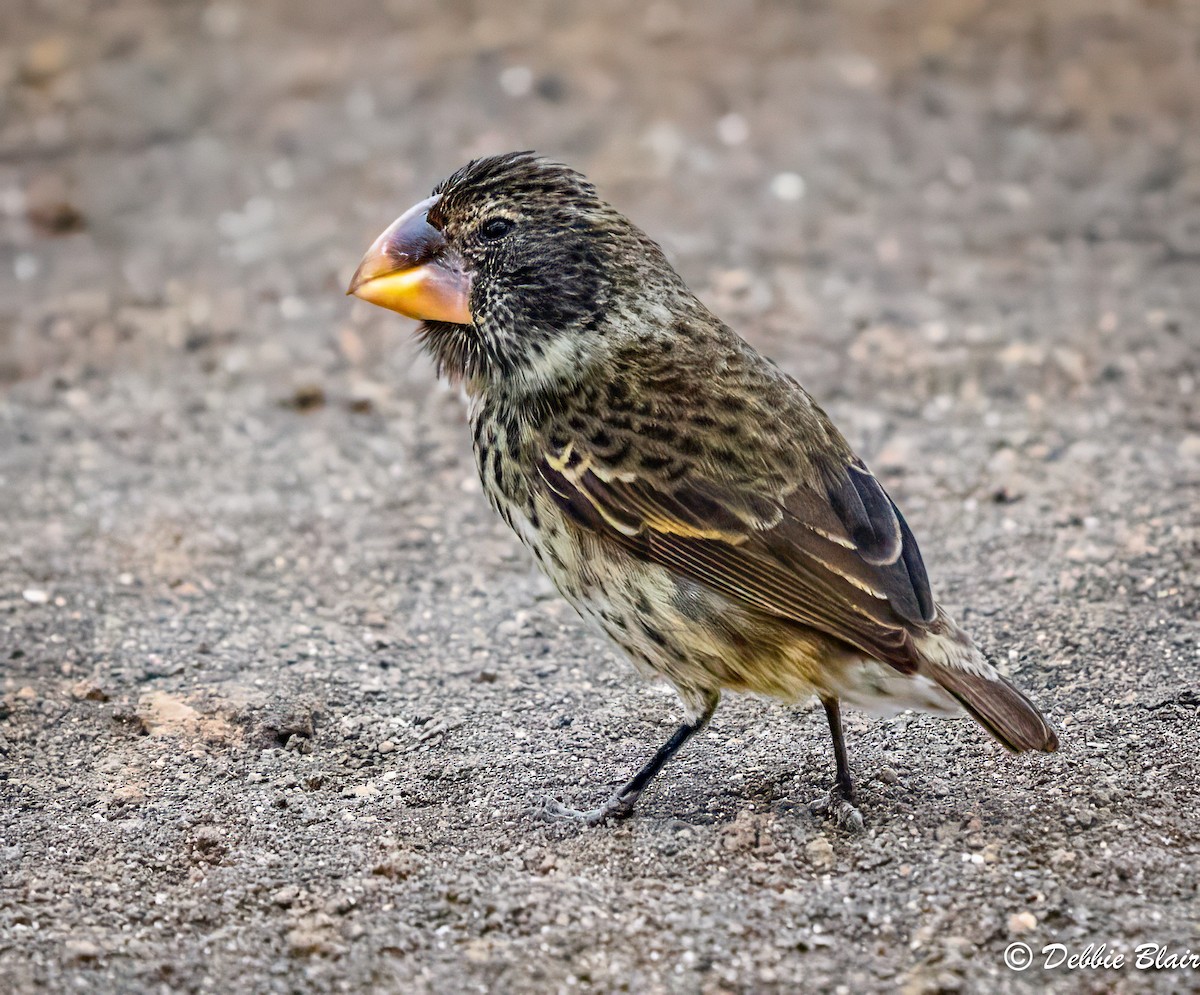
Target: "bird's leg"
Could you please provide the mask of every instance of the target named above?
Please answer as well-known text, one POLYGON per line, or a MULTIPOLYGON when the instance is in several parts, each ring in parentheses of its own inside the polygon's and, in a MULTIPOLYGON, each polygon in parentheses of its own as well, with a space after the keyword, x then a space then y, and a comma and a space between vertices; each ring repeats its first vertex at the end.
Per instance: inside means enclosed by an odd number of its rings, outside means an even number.
POLYGON ((855 789, 847 758, 838 699, 831 697, 821 697, 832 736, 836 768, 836 777, 833 785, 827 794, 813 803, 811 807, 815 812, 832 816, 841 827, 856 831, 862 830, 864 825, 863 818, 856 805, 855 789))
POLYGON ((697 718, 684 722, 644 767, 619 789, 600 807, 592 810, 578 810, 566 807, 554 799, 546 799, 541 806, 540 815, 550 819, 572 819, 588 825, 597 825, 612 819, 621 819, 630 815, 637 800, 645 788, 682 746, 694 735, 705 727, 711 718, 720 697, 714 692, 704 698, 703 711, 697 718))

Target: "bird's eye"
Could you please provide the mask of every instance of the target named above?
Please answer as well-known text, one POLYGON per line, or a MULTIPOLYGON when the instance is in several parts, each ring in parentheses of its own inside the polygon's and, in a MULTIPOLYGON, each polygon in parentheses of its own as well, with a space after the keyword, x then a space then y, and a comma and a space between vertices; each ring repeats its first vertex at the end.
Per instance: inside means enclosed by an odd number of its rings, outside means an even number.
POLYGON ((481 235, 485 240, 494 241, 504 237, 513 229, 515 223, 510 219, 502 217, 494 217, 484 222, 479 229, 481 235))

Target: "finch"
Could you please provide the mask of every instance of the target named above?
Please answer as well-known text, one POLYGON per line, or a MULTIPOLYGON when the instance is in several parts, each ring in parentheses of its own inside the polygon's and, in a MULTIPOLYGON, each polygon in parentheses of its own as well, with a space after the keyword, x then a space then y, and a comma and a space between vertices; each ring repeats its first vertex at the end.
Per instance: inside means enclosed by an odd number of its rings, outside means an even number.
POLYGON ((422 322, 417 334, 442 375, 462 384, 468 395, 476 461, 486 496, 566 599, 614 642, 643 674, 672 684, 683 704, 684 722, 643 768, 597 809, 579 812, 548 801, 545 813, 595 823, 628 815, 650 780, 712 716, 723 690, 751 692, 793 702, 814 694, 822 701, 832 736, 836 775, 831 791, 814 806, 850 829, 863 826, 842 733, 840 703, 888 715, 908 708, 949 716, 969 715, 1009 751, 1054 751, 1058 744, 1054 729, 1030 699, 999 673, 934 599, 914 534, 884 488, 805 389, 738 336, 691 293, 654 241, 602 199, 584 175, 523 151, 476 160, 457 171, 386 229, 368 249, 347 292, 422 322))

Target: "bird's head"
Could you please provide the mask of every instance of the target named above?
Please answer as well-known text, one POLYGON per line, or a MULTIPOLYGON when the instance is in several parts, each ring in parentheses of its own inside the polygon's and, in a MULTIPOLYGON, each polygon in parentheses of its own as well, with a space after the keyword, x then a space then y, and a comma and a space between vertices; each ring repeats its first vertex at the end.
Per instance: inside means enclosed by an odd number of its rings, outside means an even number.
POLYGON ((502 382, 533 388, 542 380, 567 377, 593 351, 624 288, 646 287, 639 274, 674 287, 678 281, 656 245, 598 196, 592 184, 574 169, 522 152, 476 160, 447 178, 428 199, 413 206, 376 239, 354 274, 348 293, 424 322, 420 335, 444 373, 482 387, 502 382))

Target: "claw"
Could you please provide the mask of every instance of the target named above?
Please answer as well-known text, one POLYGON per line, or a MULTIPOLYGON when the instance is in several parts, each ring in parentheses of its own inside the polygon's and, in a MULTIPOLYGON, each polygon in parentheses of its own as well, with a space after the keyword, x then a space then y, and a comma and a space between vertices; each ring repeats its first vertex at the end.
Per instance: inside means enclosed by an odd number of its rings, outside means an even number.
POLYGON ((581 810, 568 807, 552 797, 543 798, 535 809, 537 816, 545 821, 572 821, 589 826, 596 826, 612 820, 623 819, 631 815, 637 796, 622 795, 618 793, 613 795, 604 805, 592 810, 581 810))
POLYGON ((862 832, 865 827, 863 816, 857 807, 845 797, 840 786, 836 784, 828 793, 811 803, 810 808, 814 813, 831 817, 841 829, 854 833, 862 832))

